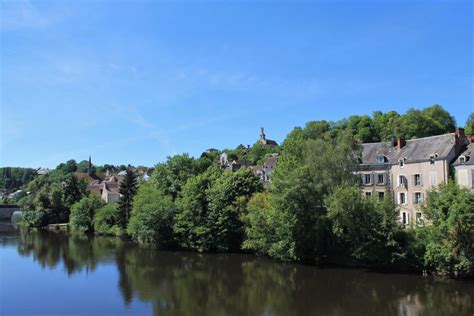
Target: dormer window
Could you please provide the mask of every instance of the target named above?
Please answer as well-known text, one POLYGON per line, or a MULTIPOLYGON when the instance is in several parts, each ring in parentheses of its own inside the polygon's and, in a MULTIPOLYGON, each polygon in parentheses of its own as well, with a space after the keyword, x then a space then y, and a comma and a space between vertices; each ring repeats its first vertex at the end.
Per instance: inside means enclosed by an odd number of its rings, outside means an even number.
POLYGON ((388 162, 388 160, 386 156, 382 155, 376 157, 376 162, 380 164, 382 164, 388 162))
POLYGON ((407 158, 401 158, 403 159, 399 159, 399 167, 401 167, 401 169, 404 165, 405 159, 407 158))

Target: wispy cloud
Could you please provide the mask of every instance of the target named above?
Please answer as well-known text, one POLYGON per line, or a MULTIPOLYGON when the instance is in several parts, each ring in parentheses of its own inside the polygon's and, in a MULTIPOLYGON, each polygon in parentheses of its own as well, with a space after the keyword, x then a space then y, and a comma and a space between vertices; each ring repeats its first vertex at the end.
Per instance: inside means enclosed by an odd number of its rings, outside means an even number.
MULTIPOLYGON (((165 129, 159 127, 152 123, 143 116, 136 108, 132 107, 117 106, 113 106, 111 110, 117 114, 120 118, 126 120, 143 129, 147 132, 146 137, 156 141, 166 150, 167 154, 172 155, 176 153, 176 150, 172 143, 168 133, 165 129)), ((134 140, 141 139, 138 138, 134 140)))
POLYGON ((57 17, 53 17, 42 12, 28 0, 20 0, 16 1, 1 1, 1 14, 0 31, 12 31, 22 29, 43 29, 51 25, 57 21, 57 17))
POLYGON ((295 96, 312 97, 320 95, 324 90, 320 81, 315 78, 303 80, 294 80, 277 76, 267 76, 249 72, 241 71, 236 72, 230 71, 213 70, 205 67, 184 67, 186 68, 177 69, 171 78, 178 82, 191 84, 197 87, 204 86, 211 88, 249 91, 253 90, 288 96, 295 96))

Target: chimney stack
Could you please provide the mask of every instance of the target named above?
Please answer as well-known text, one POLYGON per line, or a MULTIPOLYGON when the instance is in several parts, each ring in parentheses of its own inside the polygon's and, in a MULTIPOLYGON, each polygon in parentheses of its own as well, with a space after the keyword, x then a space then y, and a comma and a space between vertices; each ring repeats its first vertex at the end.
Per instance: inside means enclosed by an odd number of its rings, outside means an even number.
POLYGON ((456 129, 455 133, 458 138, 462 140, 466 138, 465 137, 464 129, 459 127, 457 128, 456 129))
POLYGON ((392 147, 396 147, 397 145, 397 138, 394 136, 392 136, 391 139, 391 143, 392 147))
POLYGON ((404 147, 406 143, 406 141, 400 137, 398 137, 397 140, 397 148, 400 149, 404 147))

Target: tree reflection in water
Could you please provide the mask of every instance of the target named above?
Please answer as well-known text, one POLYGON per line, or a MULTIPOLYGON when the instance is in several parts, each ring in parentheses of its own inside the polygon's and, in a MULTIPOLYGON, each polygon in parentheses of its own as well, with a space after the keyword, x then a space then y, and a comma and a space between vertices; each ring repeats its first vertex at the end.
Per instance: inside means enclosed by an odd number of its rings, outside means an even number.
POLYGON ((17 252, 23 256, 31 256, 44 268, 56 268, 62 263, 68 276, 83 271, 93 273, 100 264, 113 264, 117 267, 119 274, 118 286, 126 306, 135 299, 152 304, 154 315, 372 315, 472 315, 474 311, 473 293, 474 286, 473 282, 438 281, 413 275, 371 273, 359 270, 339 269, 320 269, 310 266, 278 262, 245 254, 201 254, 173 251, 160 251, 140 246, 118 238, 90 237, 41 231, 35 232, 21 232, 17 252))

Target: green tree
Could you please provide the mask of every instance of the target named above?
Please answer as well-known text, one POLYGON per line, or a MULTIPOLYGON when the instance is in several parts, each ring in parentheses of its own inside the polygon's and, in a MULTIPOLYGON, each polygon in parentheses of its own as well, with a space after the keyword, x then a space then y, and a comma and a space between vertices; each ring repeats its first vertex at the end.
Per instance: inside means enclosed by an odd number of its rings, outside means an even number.
POLYGON ((374 126, 375 131, 380 141, 390 141, 393 136, 397 136, 396 133, 400 124, 401 120, 401 116, 395 111, 390 111, 386 113, 382 113, 381 111, 377 111, 373 113, 372 118, 374 126))
POLYGON ((180 238, 182 246, 192 248, 199 251, 225 251, 233 249, 239 249, 243 238, 243 226, 241 218, 245 213, 246 205, 252 194, 263 189, 261 181, 248 169, 241 169, 236 172, 226 172, 222 173, 218 170, 210 168, 207 172, 190 179, 183 188, 183 196, 178 202, 181 211, 176 218, 175 231, 180 238))
POLYGON ((201 172, 197 170, 194 158, 190 158, 188 154, 186 154, 169 157, 165 163, 158 163, 155 167, 151 180, 157 187, 162 192, 167 195, 169 195, 174 199, 176 199, 180 193, 182 187, 190 177, 191 177, 201 172))
POLYGON ((94 227, 94 217, 96 210, 97 210, 105 205, 104 201, 94 195, 89 197, 88 196, 84 197, 79 201, 74 204, 71 209, 70 220, 70 225, 72 229, 78 231, 87 233, 93 231, 94 227))
POLYGON ((56 170, 59 170, 66 174, 68 174, 76 172, 78 168, 77 165, 76 161, 74 159, 70 159, 72 160, 69 160, 65 163, 63 163, 59 164, 56 168, 56 170))
POLYGON ((474 135, 474 113, 471 113, 468 118, 466 122, 465 129, 465 134, 468 135, 474 135))
MULTIPOLYGON (((288 245, 294 243, 295 247, 294 253, 297 259, 316 261, 321 259, 327 251, 328 241, 328 224, 326 218, 326 209, 324 203, 325 198, 330 195, 337 186, 345 184, 353 184, 357 181, 353 173, 355 169, 355 162, 353 158, 355 151, 349 138, 342 134, 335 141, 313 140, 303 140, 303 131, 295 129, 284 142, 283 153, 276 168, 273 172, 272 183, 272 203, 278 212, 287 212, 286 217, 292 219, 291 236, 284 236, 290 240, 281 241, 288 245)), ((287 249, 284 253, 291 253, 287 249)))
POLYGON ((135 240, 146 243, 153 243, 158 246, 169 246, 174 243, 173 226, 175 210, 175 206, 171 197, 165 195, 151 183, 143 183, 140 187, 133 203, 133 208, 129 224, 127 230, 128 234, 135 240))
POLYGON ((221 174, 220 170, 216 168, 210 168, 205 172, 189 179, 182 189, 182 196, 177 202, 180 211, 176 214, 176 218, 174 226, 174 230, 182 247, 199 251, 203 251, 211 249, 213 243, 212 240, 213 237, 209 223, 209 204, 207 192, 214 184, 221 174))
POLYGON ((409 139, 438 135, 451 132, 454 132, 456 124, 453 117, 439 105, 433 105, 435 106, 428 107, 422 110, 409 109, 406 114, 402 117, 399 131, 398 132, 399 136, 409 139))
POLYGON ((64 192, 64 203, 67 208, 71 208, 73 204, 79 201, 85 194, 86 190, 86 186, 84 182, 79 180, 75 175, 71 174, 66 177, 65 181, 64 192))
POLYGON ((94 230, 96 233, 110 235, 123 235, 124 231, 121 226, 121 214, 117 204, 112 202, 111 204, 107 204, 97 210, 96 210, 93 221, 94 226, 94 230))
POLYGON ((53 183, 49 188, 49 198, 51 206, 51 212, 53 217, 53 221, 57 223, 62 222, 67 222, 68 220, 67 216, 68 212, 64 202, 63 190, 59 184, 53 183))
POLYGON ((125 177, 121 183, 119 189, 120 197, 119 204, 119 208, 121 215, 121 224, 120 222, 121 227, 125 229, 128 223, 132 209, 132 205, 133 199, 137 192, 138 186, 137 177, 133 169, 129 166, 126 173, 125 177))
POLYGON ((354 139, 360 142, 366 143, 371 142, 379 141, 379 137, 376 133, 372 120, 369 116, 365 115, 363 116, 359 116, 355 115, 348 118, 347 125, 346 129, 350 131, 351 135, 353 135, 354 139))
POLYGON ((255 193, 247 205, 247 212, 244 217, 246 237, 242 245, 242 249, 252 250, 258 253, 268 255, 272 257, 285 260, 290 259, 296 259, 295 252, 295 243, 292 237, 292 228, 295 224, 295 219, 287 212, 281 212, 276 210, 271 203, 271 194, 267 193, 255 193))
POLYGON ((363 197, 358 186, 344 186, 338 188, 334 192, 326 201, 328 212, 328 217, 331 221, 332 231, 337 240, 338 246, 348 250, 349 254, 356 259, 366 263, 382 265, 392 265, 404 263, 408 262, 408 254, 406 253, 407 239, 404 232, 398 223, 397 218, 398 213, 392 200, 388 198, 381 202, 374 199, 368 199, 363 197))
POLYGON ((433 271, 437 274, 454 277, 468 277, 474 275, 474 194, 465 189, 462 189, 453 182, 446 184, 442 184, 438 189, 429 193, 427 201, 424 207, 424 211, 431 222, 432 220, 432 225, 427 227, 425 262, 429 270, 433 271))
POLYGON ((253 194, 263 190, 263 185, 260 179, 256 177, 250 169, 244 168, 234 172, 224 172, 207 192, 209 204, 208 225, 211 229, 213 244, 211 248, 221 251, 236 250, 240 249, 244 234, 244 229, 242 221, 242 216, 244 216, 246 211, 246 205, 253 194))
POLYGON ((255 165, 263 165, 265 158, 270 154, 279 152, 279 148, 276 146, 269 146, 258 143, 256 143, 251 147, 247 150, 245 152, 241 157, 238 157, 239 160, 245 160, 255 165))

